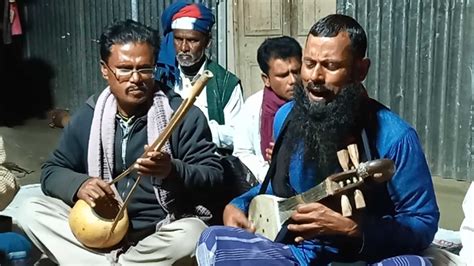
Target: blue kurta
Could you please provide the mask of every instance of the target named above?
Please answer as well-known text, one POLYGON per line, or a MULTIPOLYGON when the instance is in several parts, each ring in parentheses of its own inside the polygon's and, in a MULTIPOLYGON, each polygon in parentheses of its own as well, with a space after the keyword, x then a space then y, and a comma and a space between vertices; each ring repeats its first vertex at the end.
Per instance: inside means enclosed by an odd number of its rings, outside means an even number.
MULTIPOLYGON (((431 242, 438 228, 439 212, 435 197, 431 176, 422 148, 415 130, 397 115, 375 101, 368 101, 375 113, 376 123, 375 131, 368 134, 370 142, 374 144, 379 157, 391 159, 395 162, 396 172, 387 185, 389 204, 385 201, 370 202, 368 215, 375 214, 362 225, 363 245, 359 253, 361 259, 372 261, 401 254, 414 254, 426 248, 431 242), (374 209, 374 213, 369 212, 374 209)), ((296 154, 292 156, 289 171, 289 183, 297 193, 301 193, 319 184, 322 180, 313 170, 303 168, 302 154, 296 154)), ((321 251, 321 246, 317 240, 305 241, 299 245, 289 245, 293 254, 301 265, 322 262, 317 258, 321 251)), ((258 194, 260 187, 259 185, 246 193, 234 199, 231 203, 246 213, 252 198, 258 194)), ((279 135, 283 123, 294 106, 294 102, 290 102, 281 107, 275 117, 274 129, 275 137, 279 135)), ((329 245, 324 248, 325 257, 330 260, 338 260, 338 249, 329 245)), ((270 185, 266 194, 274 194, 270 185)))

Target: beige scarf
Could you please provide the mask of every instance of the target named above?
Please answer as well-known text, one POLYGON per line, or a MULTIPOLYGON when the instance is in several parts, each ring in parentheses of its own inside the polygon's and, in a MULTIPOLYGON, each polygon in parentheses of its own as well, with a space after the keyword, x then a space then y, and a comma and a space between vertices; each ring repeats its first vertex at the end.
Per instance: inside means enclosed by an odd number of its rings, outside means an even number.
MULTIPOLYGON (((107 181, 112 181, 112 171, 114 163, 115 120, 117 111, 117 103, 115 97, 111 92, 108 86, 100 95, 95 106, 89 140, 88 157, 88 176, 99 177, 107 181)), ((160 90, 154 94, 153 103, 147 114, 147 138, 148 144, 152 144, 156 138, 160 135, 166 126, 173 112, 168 102, 166 95, 160 90)), ((169 140, 161 150, 171 155, 169 140)))

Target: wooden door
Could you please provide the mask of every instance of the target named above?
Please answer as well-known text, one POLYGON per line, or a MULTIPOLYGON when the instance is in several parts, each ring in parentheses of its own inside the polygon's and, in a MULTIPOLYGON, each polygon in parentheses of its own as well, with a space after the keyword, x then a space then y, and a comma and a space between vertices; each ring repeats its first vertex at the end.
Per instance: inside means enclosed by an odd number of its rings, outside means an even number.
POLYGON ((263 83, 261 79, 261 72, 256 59, 257 50, 260 45, 266 38, 287 35, 291 36, 297 39, 302 46, 310 28, 316 20, 325 15, 336 12, 336 0, 233 0, 234 34, 234 50, 227 53, 235 56, 235 71, 237 75, 242 81, 245 97, 249 96, 263 88, 263 83))

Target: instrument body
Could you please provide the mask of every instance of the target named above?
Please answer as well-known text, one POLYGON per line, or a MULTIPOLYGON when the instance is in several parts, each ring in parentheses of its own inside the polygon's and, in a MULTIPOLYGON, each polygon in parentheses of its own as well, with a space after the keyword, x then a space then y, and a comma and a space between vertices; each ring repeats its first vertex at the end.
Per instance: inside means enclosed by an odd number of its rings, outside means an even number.
MULTIPOLYGON (((329 176, 323 182, 305 192, 286 199, 272 195, 262 194, 253 198, 249 206, 249 221, 252 222, 256 229, 256 233, 263 235, 271 240, 275 239, 283 224, 289 219, 296 208, 300 204, 314 202, 321 202, 332 209, 339 212, 345 208, 338 203, 347 198, 346 194, 351 194, 360 188, 372 181, 379 183, 387 181, 391 178, 395 171, 395 167, 393 161, 386 159, 379 159, 359 164, 358 168, 329 176)), ((355 198, 349 202, 357 206, 359 204, 355 198)))
POLYGON ((116 220, 116 216, 123 204, 112 197, 101 199, 102 200, 97 200, 95 208, 90 208, 88 204, 83 200, 78 200, 69 215, 69 224, 72 231, 76 238, 84 245, 91 248, 108 248, 113 246, 120 242, 128 231, 129 221, 128 216, 126 211, 119 217, 116 220), (115 220, 119 221, 114 224, 115 220))

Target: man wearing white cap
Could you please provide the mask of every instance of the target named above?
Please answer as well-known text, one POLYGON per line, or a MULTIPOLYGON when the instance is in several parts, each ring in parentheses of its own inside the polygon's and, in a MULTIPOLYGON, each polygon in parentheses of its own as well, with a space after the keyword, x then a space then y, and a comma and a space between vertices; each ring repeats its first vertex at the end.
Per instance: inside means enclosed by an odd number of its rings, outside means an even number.
POLYGON ((214 16, 210 10, 201 4, 189 4, 182 2, 178 2, 169 6, 163 13, 161 18, 164 36, 158 60, 158 67, 156 79, 172 88, 184 98, 188 95, 192 87, 193 82, 205 70, 210 70, 215 76, 207 85, 201 94, 196 100, 195 105, 201 109, 207 118, 212 134, 213 141, 218 147, 220 152, 224 154, 230 154, 233 148, 233 127, 234 121, 243 104, 243 97, 240 79, 206 56, 205 51, 210 44, 212 27, 215 21, 214 16))

